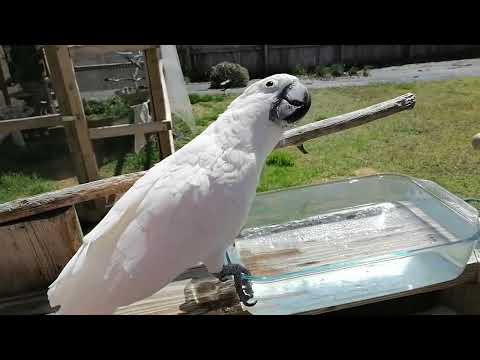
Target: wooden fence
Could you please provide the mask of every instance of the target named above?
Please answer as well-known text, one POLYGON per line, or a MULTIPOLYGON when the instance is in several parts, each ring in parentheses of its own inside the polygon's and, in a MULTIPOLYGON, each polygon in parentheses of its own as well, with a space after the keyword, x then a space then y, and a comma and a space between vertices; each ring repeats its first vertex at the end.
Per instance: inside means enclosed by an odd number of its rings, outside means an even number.
POLYGON ((182 65, 185 75, 194 80, 204 77, 205 72, 212 66, 223 61, 235 62, 247 67, 252 77, 259 77, 276 73, 292 71, 298 64, 306 68, 322 65, 329 65, 339 63, 345 64, 381 66, 395 64, 403 64, 417 62, 445 60, 476 57, 480 57, 480 45, 177 45, 182 65))

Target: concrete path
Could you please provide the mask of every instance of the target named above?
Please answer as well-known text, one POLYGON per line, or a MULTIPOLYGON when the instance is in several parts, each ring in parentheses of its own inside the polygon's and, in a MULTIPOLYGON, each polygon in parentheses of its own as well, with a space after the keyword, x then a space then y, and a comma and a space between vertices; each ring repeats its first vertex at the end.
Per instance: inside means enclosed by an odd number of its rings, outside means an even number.
MULTIPOLYGON (((349 86, 363 86, 371 84, 392 83, 407 83, 419 81, 426 81, 456 79, 472 77, 480 77, 480 58, 475 59, 470 59, 416 64, 412 64, 374 69, 370 70, 370 75, 367 77, 360 76, 336 78, 329 80, 311 79, 307 78, 301 80, 308 88, 314 89, 349 86)), ((224 93, 220 90, 210 90, 208 81, 200 83, 192 83, 186 85, 190 93, 209 94, 217 94, 224 93)), ((228 89, 226 93, 241 93, 245 88, 228 89)), ((256 79, 249 82, 251 83, 257 81, 256 79)))

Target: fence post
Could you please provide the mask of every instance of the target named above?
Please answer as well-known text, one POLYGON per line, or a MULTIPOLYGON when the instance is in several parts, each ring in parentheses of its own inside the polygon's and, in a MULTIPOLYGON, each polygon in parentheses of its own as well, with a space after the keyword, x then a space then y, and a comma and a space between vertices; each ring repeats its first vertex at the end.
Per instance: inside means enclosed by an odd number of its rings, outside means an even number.
MULTIPOLYGON (((151 95, 151 103, 153 110, 153 121, 164 121, 171 124, 171 115, 169 106, 169 102, 161 60, 160 49, 157 47, 145 50, 145 61, 149 82, 149 87, 151 95)), ((167 130, 158 132, 160 156, 160 160, 164 159, 174 152, 173 135, 171 130, 167 130)))
POLYGON ((269 72, 269 49, 268 45, 264 45, 263 54, 264 52, 264 76, 268 76, 269 72))
MULTIPOLYGON (((7 87, 5 76, 3 72, 3 68, 1 64, 0 65, 0 91, 2 91, 5 101, 5 105, 10 106, 11 104, 11 102, 10 97, 8 91, 8 85, 7 87)), ((0 54, 1 56, 3 52, 1 52, 0 54)))
MULTIPOLYGON (((61 113, 64 116, 68 117, 70 121, 64 121, 67 141, 79 183, 85 183, 97 180, 99 179, 97 162, 89 134, 87 119, 85 114, 81 97, 77 82, 75 76, 74 66, 67 46, 48 45, 45 49, 45 53, 47 60, 52 83, 61 113)), ((79 209, 79 211, 85 210, 87 215, 95 219, 102 215, 105 211, 105 199, 98 199, 91 203, 84 204, 84 209, 79 209)))
POLYGON ((98 169, 96 160, 92 145, 89 136, 87 120, 84 111, 81 97, 76 79, 73 64, 67 46, 62 46, 50 45, 46 47, 45 52, 51 73, 51 79, 60 109, 60 113, 65 116, 75 116, 75 121, 67 128, 71 128, 71 133, 67 132, 68 141, 73 157, 79 182, 83 183, 98 180, 98 169))

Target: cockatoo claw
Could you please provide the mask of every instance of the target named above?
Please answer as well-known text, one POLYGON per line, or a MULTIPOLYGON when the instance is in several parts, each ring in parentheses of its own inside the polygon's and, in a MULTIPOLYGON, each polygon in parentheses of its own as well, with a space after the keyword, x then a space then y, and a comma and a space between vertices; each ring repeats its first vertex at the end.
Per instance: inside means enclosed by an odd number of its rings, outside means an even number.
POLYGON ((246 279, 243 275, 251 275, 250 271, 241 265, 237 264, 227 264, 229 265, 224 265, 220 273, 216 274, 220 281, 225 282, 228 276, 233 276, 236 290, 238 296, 242 304, 248 307, 254 306, 258 301, 252 303, 248 302, 253 298, 253 290, 250 281, 246 279))

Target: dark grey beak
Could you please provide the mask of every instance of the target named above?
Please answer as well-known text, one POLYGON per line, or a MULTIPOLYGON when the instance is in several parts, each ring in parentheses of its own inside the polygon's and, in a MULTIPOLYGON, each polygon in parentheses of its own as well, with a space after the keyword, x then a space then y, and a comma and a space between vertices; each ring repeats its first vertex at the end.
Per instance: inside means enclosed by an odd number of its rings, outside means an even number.
POLYGON ((277 100, 272 105, 270 112, 270 121, 276 121, 280 120, 290 124, 291 124, 303 118, 310 108, 311 102, 310 94, 304 85, 299 82, 295 81, 284 88, 278 96, 277 100))
POLYGON ((296 107, 296 110, 290 115, 285 118, 286 123, 293 123, 299 120, 304 117, 309 110, 311 105, 311 98, 309 93, 307 89, 300 83, 295 83, 289 91, 284 95, 286 96, 282 98, 286 101, 291 105, 296 107))

